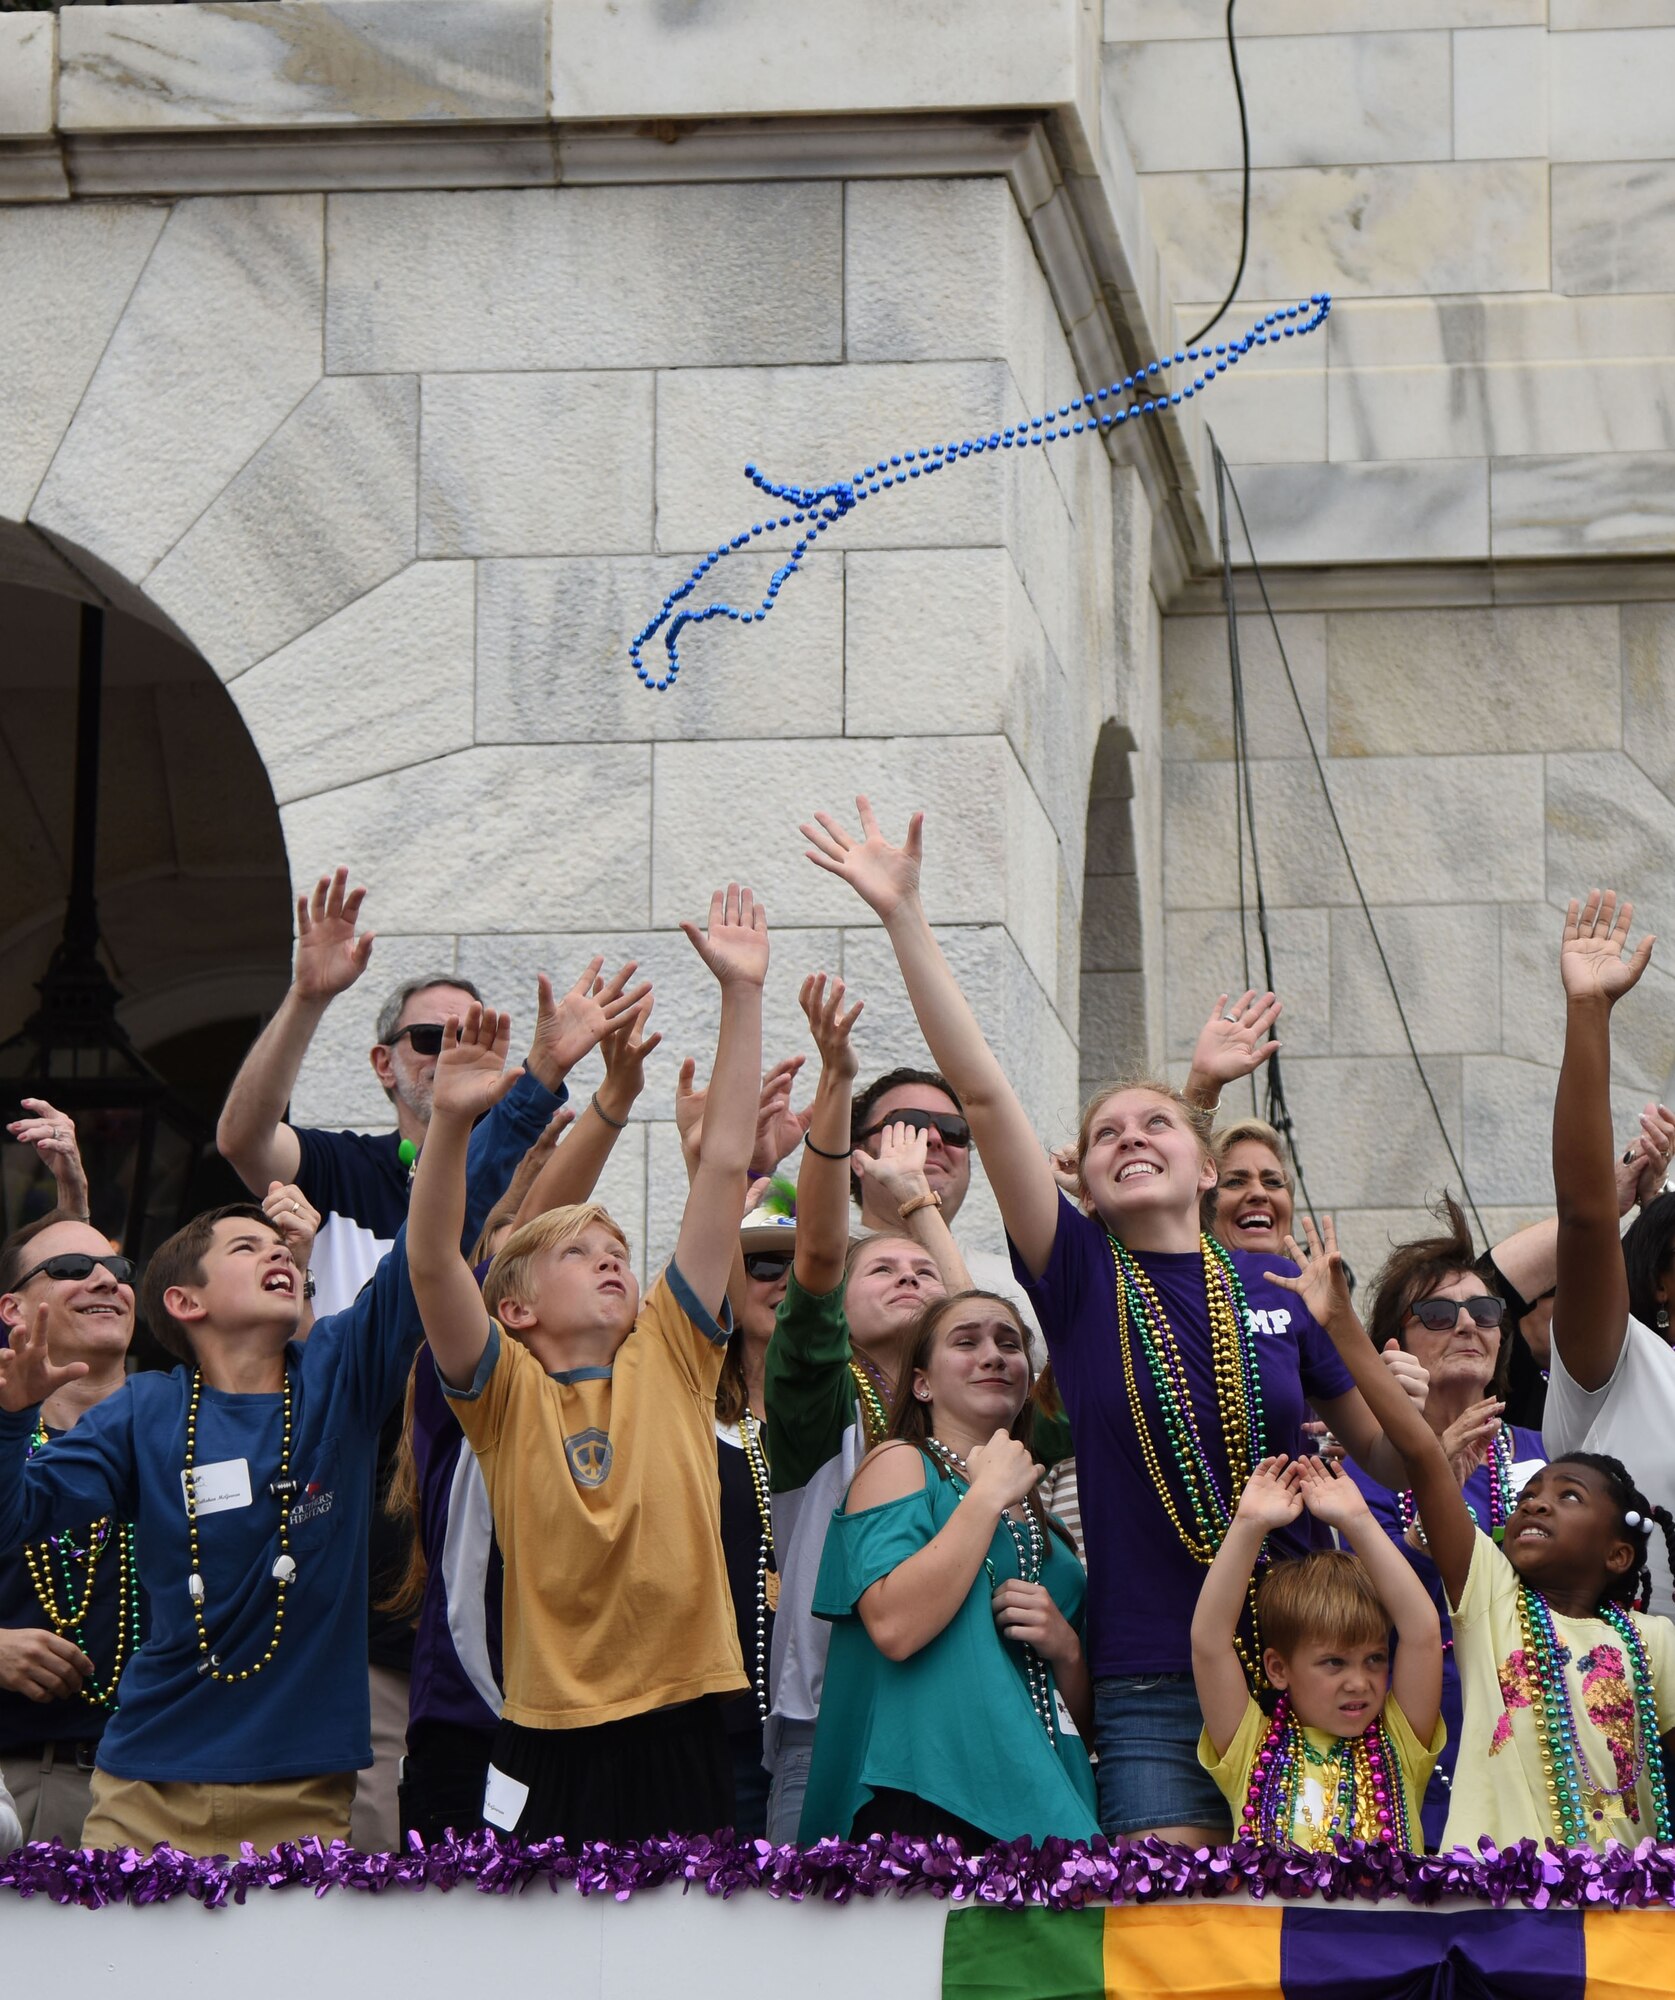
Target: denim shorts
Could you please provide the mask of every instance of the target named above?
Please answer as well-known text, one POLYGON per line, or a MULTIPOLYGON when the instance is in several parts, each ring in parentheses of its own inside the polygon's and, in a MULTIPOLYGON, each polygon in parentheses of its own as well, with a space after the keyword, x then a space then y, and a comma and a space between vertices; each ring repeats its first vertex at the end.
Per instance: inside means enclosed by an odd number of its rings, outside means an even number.
POLYGON ((1094 1684, 1094 1721, 1099 1817, 1103 1832, 1111 1838, 1156 1827, 1188 1825, 1225 1828, 1224 1838, 1231 1838, 1231 1813, 1226 1799, 1196 1756, 1203 1724, 1192 1675, 1169 1673, 1097 1679, 1094 1684))

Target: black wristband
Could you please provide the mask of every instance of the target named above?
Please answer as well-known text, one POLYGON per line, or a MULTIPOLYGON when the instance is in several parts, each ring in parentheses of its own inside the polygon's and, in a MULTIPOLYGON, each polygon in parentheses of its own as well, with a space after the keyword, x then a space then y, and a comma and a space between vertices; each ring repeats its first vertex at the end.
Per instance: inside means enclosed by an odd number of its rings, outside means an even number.
POLYGON ((817 1156, 830 1161, 846 1163, 851 1160, 851 1152, 847 1150, 842 1152, 831 1152, 818 1146, 809 1136, 805 1135, 804 1143, 807 1149, 817 1156))

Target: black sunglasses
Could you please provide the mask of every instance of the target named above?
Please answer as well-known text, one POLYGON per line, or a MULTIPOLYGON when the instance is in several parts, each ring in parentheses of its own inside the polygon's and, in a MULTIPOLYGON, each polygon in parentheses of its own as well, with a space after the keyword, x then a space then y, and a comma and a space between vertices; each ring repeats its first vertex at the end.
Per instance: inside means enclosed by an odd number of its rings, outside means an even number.
POLYGON ((906 1108, 891 1114, 858 1135, 862 1141, 875 1137, 892 1125, 901 1124, 917 1132, 937 1131, 946 1146, 965 1150, 970 1144, 970 1126, 961 1116, 906 1108))
POLYGON ((414 1053, 423 1056, 434 1056, 441 1052, 445 1034, 445 1024, 433 1023, 415 1023, 399 1029, 391 1036, 386 1046, 391 1048, 404 1039, 409 1040, 414 1053))
POLYGON ((770 1283, 775 1282, 788 1272, 792 1264, 792 1257, 789 1253, 777 1251, 756 1251, 743 1253, 743 1263, 747 1276, 756 1281, 770 1283))
POLYGON ((85 1253, 65 1253, 47 1259, 21 1276, 16 1283, 17 1290, 41 1274, 60 1281, 82 1281, 89 1277, 96 1266, 104 1266, 119 1284, 132 1284, 137 1267, 131 1259, 116 1253, 96 1255, 85 1253))
POLYGON ((1464 1308, 1478 1328, 1487 1330, 1500 1326, 1506 1311, 1505 1301, 1493 1295, 1483 1294, 1462 1301, 1443 1298, 1430 1298, 1416 1302, 1409 1308, 1412 1315, 1430 1331, 1441 1333, 1452 1330, 1457 1324, 1459 1310, 1464 1308))

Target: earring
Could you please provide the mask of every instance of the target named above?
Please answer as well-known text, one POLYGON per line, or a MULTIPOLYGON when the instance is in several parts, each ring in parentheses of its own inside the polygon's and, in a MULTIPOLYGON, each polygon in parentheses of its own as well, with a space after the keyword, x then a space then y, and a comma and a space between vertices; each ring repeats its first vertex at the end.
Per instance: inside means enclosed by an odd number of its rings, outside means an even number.
POLYGON ((914 1392, 917 1399, 922 1400, 928 1400, 929 1393, 927 1388, 920 1386, 916 1386, 914 1392))
POLYGON ((1656 1328, 1660 1333, 1667 1334, 1670 1326, 1670 1316, 1667 1306, 1660 1304, 1655 1317, 1656 1328))

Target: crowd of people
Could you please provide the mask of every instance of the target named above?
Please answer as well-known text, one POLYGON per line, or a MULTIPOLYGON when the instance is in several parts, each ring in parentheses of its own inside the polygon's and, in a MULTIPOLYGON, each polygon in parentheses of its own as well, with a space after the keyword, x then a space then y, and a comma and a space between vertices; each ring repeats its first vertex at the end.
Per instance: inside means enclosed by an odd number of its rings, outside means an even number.
POLYGON ((688 1189, 673 1254, 642 1293, 628 1236, 594 1195, 658 1049, 652 980, 594 958, 566 991, 541 978, 528 1051, 512 1064, 512 1020, 452 972, 403 983, 379 1012, 371 1061, 396 1123, 377 1135, 295 1128, 286 1109, 312 1036, 372 961, 359 891, 340 868, 299 903, 294 983, 231 1085, 217 1139, 252 1198, 195 1216, 143 1269, 94 1228, 72 1120, 32 1098, 9 1129, 50 1170, 55 1204, 0 1244, 0 1852, 21 1839, 219 1854, 318 1836, 376 1850, 488 1828, 530 1840, 619 1841, 725 1827, 778 1842, 864 1837, 1249 1839, 1302 1847, 1671 1840, 1664 1738, 1674 1727, 1675 1195, 1665 1194, 1675 1117, 1652 1104, 1624 1147, 1611 1130, 1610 1019, 1650 960, 1625 901, 1592 891, 1553 926, 1566 1029, 1553 1121, 1554 1215, 1494 1245, 1476 1245, 1455 1201, 1357 1287, 1327 1218, 1300 1217, 1280 1135, 1251 1117, 1215 1125, 1222 1093, 1274 1054, 1275 995, 1224 996, 1205 1023, 1185 1085, 1129 1076, 1094 1093, 1072 1142, 1035 1130, 938 945, 920 894, 921 818, 893 843, 862 799, 856 829, 822 812, 802 828, 810 862, 842 879, 883 924, 934 1068, 892 1070, 859 1087, 865 1001, 819 970, 800 985, 819 1076, 797 1109, 799 1058, 763 1065, 768 920, 751 890, 729 884, 683 932, 719 989, 719 1034, 706 1081, 684 1060, 674 1094, 688 1189), (1009 1262, 959 1240, 974 1155, 999 1203, 1009 1262), (137 1313, 176 1365, 130 1367, 137 1313), (578 1109, 566 1082, 596 1048, 603 1080, 578 1109))

